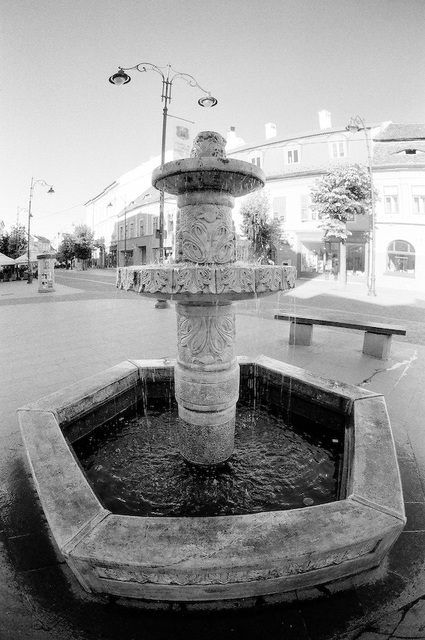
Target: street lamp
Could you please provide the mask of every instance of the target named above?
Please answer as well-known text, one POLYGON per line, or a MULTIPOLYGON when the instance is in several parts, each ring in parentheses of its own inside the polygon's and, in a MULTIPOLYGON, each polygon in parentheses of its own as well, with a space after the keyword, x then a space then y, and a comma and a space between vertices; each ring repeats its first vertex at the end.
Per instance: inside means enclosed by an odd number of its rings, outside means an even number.
POLYGON ((371 195, 371 241, 370 264, 370 278, 368 278, 368 296, 376 296, 376 271, 375 267, 376 253, 376 223, 375 200, 371 154, 370 145, 365 120, 358 116, 352 118, 346 128, 351 133, 355 133, 364 130, 367 150, 368 164, 368 168, 370 177, 371 195))
POLYGON ((32 214, 31 213, 32 201, 34 188, 36 184, 42 184, 42 185, 50 188, 47 193, 51 194, 55 193, 52 185, 50 185, 45 181, 41 179, 35 180, 32 176, 31 183, 29 199, 28 216, 28 277, 27 284, 31 284, 33 280, 32 270, 30 256, 30 226, 32 214))
MULTIPOLYGON (((197 101, 199 105, 206 108, 210 108, 216 105, 218 101, 211 94, 201 87, 194 77, 186 73, 178 72, 173 69, 169 63, 166 67, 159 67, 151 63, 146 62, 142 62, 133 67, 127 68, 119 67, 119 71, 110 77, 109 81, 116 86, 120 86, 129 83, 131 78, 125 71, 136 70, 140 72, 154 71, 160 75, 162 79, 162 93, 161 98, 164 103, 163 111, 162 134, 161 157, 161 164, 165 163, 166 131, 167 125, 168 105, 171 100, 171 93, 173 82, 176 78, 183 78, 190 86, 199 88, 205 95, 197 101)), ((164 232, 164 191, 160 189, 159 214, 159 258, 161 264, 163 262, 164 232)))

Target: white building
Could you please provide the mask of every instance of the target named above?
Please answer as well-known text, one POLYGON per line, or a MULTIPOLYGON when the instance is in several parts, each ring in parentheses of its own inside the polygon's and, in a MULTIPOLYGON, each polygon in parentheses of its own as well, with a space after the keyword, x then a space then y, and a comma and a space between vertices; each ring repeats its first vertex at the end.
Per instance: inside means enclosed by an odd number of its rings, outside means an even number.
MULTIPOLYGON (((96 256, 98 266, 112 266, 128 264, 138 264, 141 259, 148 262, 156 261, 159 254, 159 240, 157 232, 159 228, 159 206, 158 192, 151 187, 151 178, 153 170, 160 165, 160 156, 156 156, 143 163, 138 167, 118 178, 100 193, 85 203, 86 215, 86 223, 94 232, 94 238, 101 246, 96 256), (144 236, 139 236, 142 229, 144 236), (144 219, 144 225, 140 227, 144 219)), ((176 124, 170 131, 173 137, 173 148, 165 152, 165 162, 189 156, 192 143, 189 129, 176 124)), ((176 200, 166 197, 164 216, 164 236, 170 237, 171 232, 168 228, 168 221, 176 217, 176 200)), ((164 247, 170 247, 169 242, 164 237, 164 247)))
MULTIPOLYGON (((319 114, 319 128, 314 131, 288 137, 278 137, 276 127, 268 122, 264 139, 254 144, 246 144, 228 151, 228 156, 248 161, 260 166, 266 174, 266 188, 269 193, 274 217, 281 218, 289 246, 278 248, 276 262, 296 265, 299 276, 323 270, 323 257, 330 254, 339 260, 339 242, 323 244, 321 231, 316 215, 310 208, 310 189, 316 179, 337 165, 357 163, 367 165, 368 155, 364 129, 352 134, 345 128, 332 128, 330 113, 322 110, 319 114)), ((379 198, 376 204, 376 251, 375 260, 377 284, 388 284, 393 276, 405 278, 407 287, 416 288, 425 275, 425 125, 402 125, 384 122, 380 124, 367 126, 366 131, 371 149, 374 183, 379 192, 379 198)), ((354 273, 369 273, 370 221, 369 216, 357 216, 347 226, 351 233, 347 241, 347 269, 354 273)), ((237 199, 238 208, 242 199, 237 199)))

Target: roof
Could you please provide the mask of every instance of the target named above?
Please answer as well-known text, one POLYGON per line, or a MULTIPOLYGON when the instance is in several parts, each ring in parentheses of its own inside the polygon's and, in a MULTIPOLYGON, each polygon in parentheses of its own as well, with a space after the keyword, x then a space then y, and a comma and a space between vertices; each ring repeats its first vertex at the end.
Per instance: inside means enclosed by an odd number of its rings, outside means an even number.
POLYGON ((50 245, 50 240, 42 236, 36 235, 34 233, 33 237, 36 238, 37 238, 37 240, 43 243, 49 243, 50 245))
POLYGON ((374 136, 374 141, 402 141, 425 140, 425 124, 401 124, 391 123, 382 131, 378 135, 374 136))
MULTIPOLYGON (((135 210, 147 205, 158 203, 160 199, 160 191, 151 185, 149 188, 144 191, 133 201, 121 209, 118 214, 118 217, 122 217, 124 215, 124 211, 129 214, 135 210)), ((175 201, 176 197, 165 192, 164 197, 165 202, 175 201)))
MULTIPOLYGON (((294 135, 280 136, 276 136, 272 138, 263 139, 255 143, 245 144, 238 147, 232 147, 232 149, 227 151, 226 155, 230 156, 254 149, 272 146, 277 146, 288 143, 292 143, 296 144, 300 141, 307 138, 313 138, 328 137, 340 133, 347 134, 346 127, 333 127, 325 129, 319 129, 294 135)), ((369 124, 365 126, 368 129, 372 129, 380 126, 380 124, 369 124)))

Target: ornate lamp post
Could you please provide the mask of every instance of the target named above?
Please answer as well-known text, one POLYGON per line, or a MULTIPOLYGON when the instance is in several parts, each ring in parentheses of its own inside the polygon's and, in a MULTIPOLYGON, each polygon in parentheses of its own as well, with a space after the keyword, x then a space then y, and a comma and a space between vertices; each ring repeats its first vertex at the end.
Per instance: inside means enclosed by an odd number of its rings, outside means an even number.
MULTIPOLYGON (((176 78, 184 79, 190 86, 199 88, 205 95, 197 101, 199 105, 206 108, 211 108, 217 104, 217 100, 211 94, 201 87, 194 77, 186 73, 175 71, 168 63, 166 67, 160 67, 151 63, 146 62, 142 62, 133 67, 127 68, 119 67, 119 71, 110 77, 109 81, 117 87, 130 82, 131 78, 125 71, 136 70, 140 72, 154 71, 160 75, 162 79, 162 90, 161 99, 164 104, 163 109, 162 134, 161 155, 161 165, 165 164, 166 135, 168 111, 168 105, 171 100, 171 94, 173 83, 176 78)), ((164 191, 160 189, 159 212, 159 260, 162 264, 164 257, 164 191)), ((164 303, 160 300, 156 307, 161 307, 168 306, 168 303, 164 303)))
POLYGON ((352 118, 346 128, 351 133, 355 133, 361 130, 363 130, 365 134, 368 162, 368 168, 370 177, 371 195, 371 241, 370 264, 370 276, 368 279, 368 296, 376 296, 376 270, 375 266, 376 256, 376 223, 375 200, 372 165, 371 156, 370 144, 367 131, 367 127, 364 119, 357 115, 356 117, 352 118))
POLYGON ((51 194, 55 193, 53 186, 48 184, 45 180, 41 179, 35 180, 32 176, 31 183, 29 199, 28 216, 28 277, 27 284, 31 284, 33 280, 32 270, 30 256, 30 228, 32 213, 31 213, 33 193, 36 184, 42 184, 42 185, 50 188, 47 193, 51 194))

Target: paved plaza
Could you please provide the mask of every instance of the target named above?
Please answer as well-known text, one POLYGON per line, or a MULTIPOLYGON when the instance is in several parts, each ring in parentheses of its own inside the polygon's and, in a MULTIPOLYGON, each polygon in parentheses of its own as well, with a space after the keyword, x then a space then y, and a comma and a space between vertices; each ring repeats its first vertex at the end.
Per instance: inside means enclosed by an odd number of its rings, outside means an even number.
POLYGON ((324 376, 384 394, 394 435, 402 481, 408 523, 383 565, 366 577, 333 583, 299 593, 298 601, 273 604, 260 598, 250 607, 207 612, 194 606, 132 604, 112 597, 93 597, 82 590, 54 546, 39 503, 22 444, 16 413, 17 408, 128 359, 174 358, 176 354, 176 320, 173 302, 169 309, 155 310, 155 301, 115 288, 113 271, 93 270, 84 273, 59 271, 54 293, 38 294, 37 280, 31 285, 21 281, 0 284, 0 640, 110 639, 223 638, 306 640, 387 640, 391 638, 425 638, 425 292, 388 289, 378 290, 377 298, 368 298, 365 287, 351 282, 343 292, 332 281, 297 282, 296 290, 253 301, 236 303, 237 355, 253 356, 264 354, 324 376), (407 326, 407 338, 393 338, 390 360, 384 361, 362 355, 363 332, 315 327, 313 345, 306 347, 288 345, 289 323, 272 320, 275 310, 303 310, 316 303, 334 314, 348 313, 407 326))

